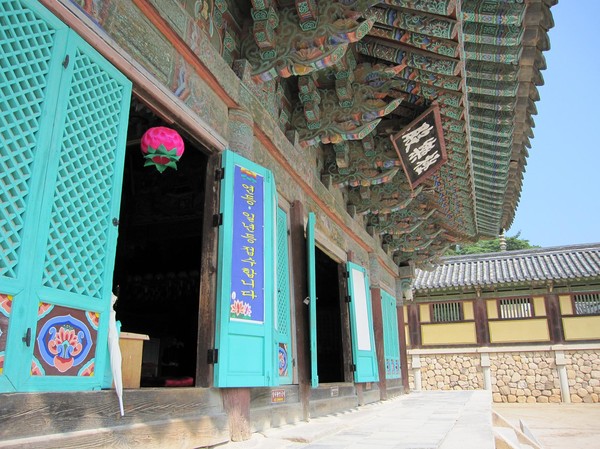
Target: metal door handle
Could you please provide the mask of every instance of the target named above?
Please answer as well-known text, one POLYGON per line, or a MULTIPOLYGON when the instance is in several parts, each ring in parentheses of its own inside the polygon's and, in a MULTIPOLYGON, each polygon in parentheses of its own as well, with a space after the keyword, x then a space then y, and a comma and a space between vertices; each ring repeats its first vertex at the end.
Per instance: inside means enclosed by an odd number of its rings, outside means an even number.
POLYGON ((22 341, 27 345, 25 346, 30 347, 31 343, 31 328, 27 328, 26 334, 25 335, 22 339, 22 341))

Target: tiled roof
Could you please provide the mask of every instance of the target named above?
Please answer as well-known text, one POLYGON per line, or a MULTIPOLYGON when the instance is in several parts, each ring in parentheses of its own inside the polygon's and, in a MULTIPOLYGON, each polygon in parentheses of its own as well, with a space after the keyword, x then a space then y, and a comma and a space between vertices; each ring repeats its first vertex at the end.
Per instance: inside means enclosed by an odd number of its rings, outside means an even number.
POLYGON ((418 291, 424 291, 474 287, 499 286, 504 284, 542 283, 549 281, 577 280, 595 278, 600 278, 600 243, 566 246, 461 256, 455 256, 443 258, 441 263, 432 271, 416 270, 416 277, 413 288, 418 291))

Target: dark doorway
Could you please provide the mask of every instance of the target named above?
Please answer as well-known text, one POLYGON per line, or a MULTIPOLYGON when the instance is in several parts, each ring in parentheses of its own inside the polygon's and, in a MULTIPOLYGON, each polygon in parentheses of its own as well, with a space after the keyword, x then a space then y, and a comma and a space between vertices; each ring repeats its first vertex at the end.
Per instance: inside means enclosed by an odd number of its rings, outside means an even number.
POLYGON ((196 374, 200 268, 205 179, 207 159, 198 146, 184 137, 185 151, 176 170, 169 168, 161 174, 152 166, 144 167, 144 160, 140 150, 140 139, 147 129, 154 126, 168 126, 146 108, 134 99, 131 110, 125 163, 116 261, 113 282, 119 298, 115 307, 122 331, 149 335, 151 340, 144 342, 141 386, 162 386, 193 385, 196 374))
POLYGON ((316 303, 317 315, 317 360, 319 383, 344 382, 341 312, 341 302, 339 284, 338 264, 317 247, 315 253, 316 275, 316 291, 317 299, 316 303))

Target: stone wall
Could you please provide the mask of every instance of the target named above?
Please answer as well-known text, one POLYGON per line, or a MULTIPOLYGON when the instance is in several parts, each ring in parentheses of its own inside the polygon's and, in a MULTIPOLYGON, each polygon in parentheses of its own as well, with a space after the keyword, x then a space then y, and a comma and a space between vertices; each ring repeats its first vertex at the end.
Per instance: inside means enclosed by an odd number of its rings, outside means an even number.
MULTIPOLYGON (((421 357, 422 387, 423 390, 464 390, 483 389, 483 376, 480 364, 480 359, 477 354, 434 354, 421 357)), ((409 375, 409 380, 410 388, 414 389, 414 376, 409 375)))
POLYGON ((568 381, 570 398, 571 402, 576 403, 584 402, 587 403, 598 403, 600 392, 600 350, 582 352, 572 351, 565 351, 566 367, 566 372, 568 381))
POLYGON ((561 393, 559 380, 553 352, 549 351, 539 352, 532 351, 528 352, 506 352, 490 354, 490 367, 493 398, 494 402, 525 403, 536 403, 561 402, 561 393))
POLYGON ((411 390, 463 390, 484 389, 491 390, 494 402, 524 403, 538 403, 579 402, 594 403, 600 402, 600 344, 580 344, 578 345, 552 345, 475 348, 471 347, 435 349, 416 349, 408 350, 409 383, 411 390))

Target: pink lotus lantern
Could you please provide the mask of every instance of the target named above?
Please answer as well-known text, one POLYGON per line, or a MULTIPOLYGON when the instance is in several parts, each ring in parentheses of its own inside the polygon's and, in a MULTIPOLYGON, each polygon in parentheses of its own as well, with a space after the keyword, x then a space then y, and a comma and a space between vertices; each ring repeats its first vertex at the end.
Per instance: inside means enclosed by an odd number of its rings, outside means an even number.
POLYGON ((147 130, 142 137, 141 142, 141 150, 146 161, 144 166, 154 166, 161 173, 169 167, 177 169, 176 163, 184 152, 184 143, 182 138, 175 130, 165 127, 154 127, 147 130))

